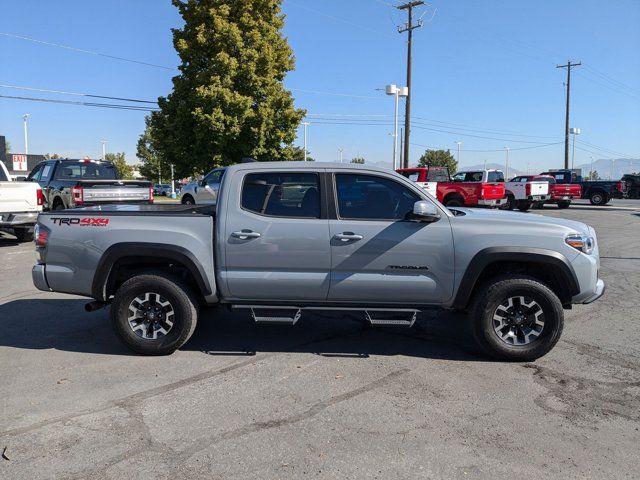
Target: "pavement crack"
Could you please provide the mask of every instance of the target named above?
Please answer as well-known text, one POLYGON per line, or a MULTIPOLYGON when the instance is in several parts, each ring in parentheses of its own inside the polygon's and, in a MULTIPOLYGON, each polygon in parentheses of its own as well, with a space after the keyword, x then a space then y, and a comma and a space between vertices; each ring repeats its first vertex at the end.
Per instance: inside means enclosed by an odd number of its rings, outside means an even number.
POLYGON ((222 442, 265 430, 291 425, 314 417, 328 408, 334 405, 348 400, 378 388, 391 382, 410 371, 407 367, 399 370, 392 372, 374 381, 362 386, 344 393, 316 403, 305 411, 282 418, 263 421, 254 422, 209 438, 200 439, 190 447, 183 450, 179 456, 179 460, 183 462, 199 452, 211 446, 222 442))

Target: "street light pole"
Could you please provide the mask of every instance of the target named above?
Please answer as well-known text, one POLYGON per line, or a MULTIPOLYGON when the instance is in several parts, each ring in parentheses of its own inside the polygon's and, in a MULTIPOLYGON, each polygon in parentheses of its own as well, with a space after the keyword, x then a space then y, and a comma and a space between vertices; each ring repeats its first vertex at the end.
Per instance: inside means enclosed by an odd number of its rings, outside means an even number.
POLYGON ((170 164, 171 172, 171 198, 175 198, 176 197, 174 179, 174 164, 172 163, 170 164))
POLYGON ((102 160, 104 161, 106 158, 106 144, 109 142, 105 140, 101 140, 102 148, 102 160))
POLYGON ((24 139, 25 153, 27 156, 29 152, 28 145, 28 132, 27 121, 30 115, 31 114, 25 114, 23 115, 24 125, 24 139))
POLYGON ((340 163, 343 163, 343 154, 344 150, 343 148, 339 148, 340 159, 340 163))
POLYGON ((589 180, 593 180, 593 167, 594 155, 590 156, 591 162, 589 176, 589 180))
POLYGON ((576 136, 580 134, 581 132, 580 128, 570 128, 570 132, 573 136, 572 155, 571 163, 571 167, 572 171, 574 169, 574 165, 575 151, 576 136))
POLYGON ((505 176, 505 180, 508 181, 509 177, 509 153, 510 149, 509 147, 505 147, 506 151, 506 162, 505 171, 506 169, 505 176))
POLYGON ((455 142, 457 145, 457 161, 460 167, 460 165, 460 147, 463 142, 461 141, 457 141, 455 142))
POLYGON ((304 128, 304 160, 306 163, 307 159, 307 128, 310 124, 310 122, 302 122, 302 124, 304 128))

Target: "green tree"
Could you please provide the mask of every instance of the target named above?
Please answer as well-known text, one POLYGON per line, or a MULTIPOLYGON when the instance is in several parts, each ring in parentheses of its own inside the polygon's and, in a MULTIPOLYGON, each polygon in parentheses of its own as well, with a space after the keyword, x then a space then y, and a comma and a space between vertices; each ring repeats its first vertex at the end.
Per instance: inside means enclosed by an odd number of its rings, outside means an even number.
POLYGON ((145 178, 154 182, 162 183, 162 176, 168 179, 170 172, 170 165, 160 153, 154 148, 153 135, 153 130, 149 123, 149 118, 147 118, 147 125, 144 132, 140 136, 137 143, 137 157, 143 162, 139 166, 140 174, 145 178))
POLYGON ((133 166, 128 164, 125 159, 125 152, 119 153, 107 153, 105 156, 105 160, 114 163, 122 179, 133 179, 133 166))
POLYGON ((207 171, 215 165, 227 165, 239 162, 244 157, 251 157, 261 161, 281 158, 295 138, 298 125, 306 112, 294 108, 292 94, 282 86, 286 74, 294 68, 294 57, 286 39, 283 35, 284 16, 281 12, 281 0, 171 0, 185 22, 182 29, 172 29, 174 46, 181 60, 180 74, 173 78, 173 91, 166 97, 159 98, 160 110, 151 114, 150 123, 153 130, 151 141, 154 148, 162 157, 172 159, 179 177, 207 171))
POLYGON ((587 180, 595 181, 596 180, 600 180, 600 177, 597 171, 590 171, 587 177, 587 180))
MULTIPOLYGON (((304 148, 296 146, 290 145, 286 145, 282 150, 281 156, 277 159, 284 161, 305 161, 304 152, 304 148)), ((310 156, 310 152, 307 149, 307 154, 306 161, 316 161, 310 156)))
POLYGON ((426 150, 419 160, 419 166, 443 166, 448 168, 450 174, 452 175, 457 172, 458 162, 451 153, 450 150, 426 150))
POLYGON ((55 154, 51 154, 48 153, 44 155, 45 159, 49 160, 50 159, 58 159, 63 158, 61 155, 54 153, 55 154))
POLYGON ((365 159, 362 157, 356 157, 352 159, 350 163, 355 164, 365 164, 365 159))

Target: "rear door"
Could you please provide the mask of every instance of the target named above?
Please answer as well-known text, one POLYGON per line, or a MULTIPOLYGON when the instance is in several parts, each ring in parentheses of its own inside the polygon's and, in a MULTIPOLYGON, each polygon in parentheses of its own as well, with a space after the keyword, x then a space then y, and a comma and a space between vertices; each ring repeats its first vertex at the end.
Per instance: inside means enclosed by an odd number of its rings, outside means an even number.
POLYGON ((444 214, 439 221, 432 223, 419 223, 406 220, 407 214, 413 211, 413 206, 416 201, 427 198, 390 176, 380 173, 343 173, 336 171, 334 177, 336 208, 336 218, 329 221, 332 253, 331 282, 328 299, 333 302, 349 302, 365 304, 440 304, 452 295, 454 275, 454 249, 449 217, 444 214))
POLYGON ((326 300, 329 287, 330 257, 329 226, 322 191, 322 173, 314 171, 287 171, 267 170, 256 173, 246 170, 239 170, 234 173, 233 179, 224 184, 231 188, 226 201, 226 217, 223 237, 225 258, 221 274, 226 283, 230 298, 248 301, 266 300, 275 302, 318 301, 326 300))

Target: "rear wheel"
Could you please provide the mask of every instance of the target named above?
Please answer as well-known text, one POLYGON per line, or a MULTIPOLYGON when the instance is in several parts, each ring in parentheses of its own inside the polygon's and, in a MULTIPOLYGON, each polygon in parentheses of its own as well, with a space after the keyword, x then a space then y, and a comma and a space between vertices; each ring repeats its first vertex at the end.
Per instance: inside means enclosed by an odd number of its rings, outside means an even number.
POLYGON ((464 199, 461 197, 457 196, 453 196, 446 199, 445 200, 445 206, 450 207, 460 207, 464 206, 464 199))
POLYGON ((181 203, 185 205, 194 205, 195 203, 194 198, 189 195, 184 195, 182 198, 181 203))
POLYGON ((571 201, 559 201, 557 204, 558 208, 561 209, 565 209, 570 207, 571 201))
POLYGON ((514 210, 516 203, 515 199, 513 195, 509 194, 506 198, 505 207, 503 207, 507 210, 514 210))
POLYGON ((28 242, 33 241, 34 236, 33 229, 27 228, 16 228, 13 230, 18 242, 28 242))
POLYGON ((540 201, 541 202, 534 202, 532 205, 532 209, 543 209, 544 205, 544 202, 540 201))
POLYGON ((545 285, 532 277, 509 275, 492 279, 479 289, 470 309, 469 320, 472 334, 479 347, 489 355, 502 360, 513 361, 531 361, 541 357, 550 351, 558 341, 563 329, 564 315, 561 303, 557 296, 545 285))
POLYGON ((592 192, 589 198, 591 204, 594 205, 605 205, 609 200, 604 192, 600 191, 595 191, 593 192, 592 192))
POLYGON ((531 206, 531 202, 529 201, 528 201, 521 200, 517 202, 517 207, 521 212, 525 212, 529 210, 531 206))
POLYGON ((133 351, 147 355, 164 355, 172 353, 188 341, 196 327, 198 314, 197 302, 193 293, 188 285, 178 278, 163 272, 154 272, 133 277, 122 284, 115 294, 111 310, 111 321, 117 335, 133 351))

